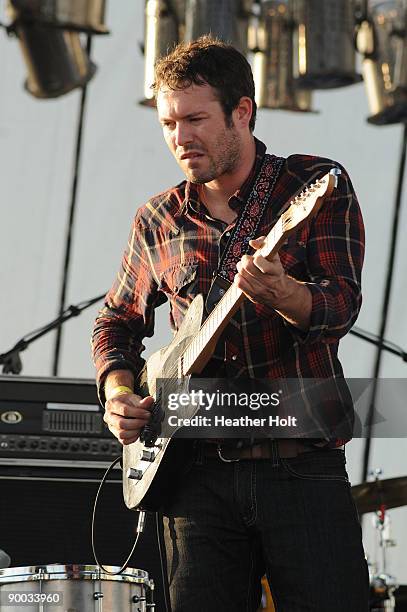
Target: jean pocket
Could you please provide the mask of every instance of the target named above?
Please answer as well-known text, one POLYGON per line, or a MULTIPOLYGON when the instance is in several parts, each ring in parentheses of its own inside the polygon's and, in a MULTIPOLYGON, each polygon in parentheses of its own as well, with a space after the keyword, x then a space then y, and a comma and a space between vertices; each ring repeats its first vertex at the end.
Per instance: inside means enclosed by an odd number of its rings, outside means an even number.
POLYGON ((281 458, 281 463, 286 472, 294 477, 307 480, 330 481, 339 481, 349 483, 349 479, 346 469, 346 460, 344 451, 340 449, 334 449, 324 450, 322 449, 302 454, 294 458, 286 459, 281 458))

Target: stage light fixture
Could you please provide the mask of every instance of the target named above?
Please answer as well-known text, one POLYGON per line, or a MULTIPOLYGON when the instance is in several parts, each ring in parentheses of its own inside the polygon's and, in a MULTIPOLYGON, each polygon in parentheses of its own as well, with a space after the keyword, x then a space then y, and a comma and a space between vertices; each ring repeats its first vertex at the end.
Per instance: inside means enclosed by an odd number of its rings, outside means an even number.
POLYGON ((95 64, 89 60, 88 55, 83 47, 78 33, 54 28, 30 21, 25 21, 13 6, 9 3, 8 10, 12 22, 9 29, 16 34, 20 45, 28 73, 25 87, 29 93, 38 98, 55 98, 67 93, 75 88, 84 86, 92 77, 96 70, 95 64))
POLYGON ((355 71, 356 51, 354 45, 354 39, 355 13, 354 0, 291 0, 293 16, 295 22, 294 35, 294 77, 299 87, 307 89, 324 89, 342 87, 361 81, 362 77, 355 71))
POLYGON ((368 122, 377 125, 385 125, 407 121, 407 0, 391 0, 386 2, 371 2, 368 6, 368 14, 358 27, 357 39, 357 48, 363 56, 362 68, 369 108, 371 115, 367 118, 368 122))
POLYGON ((165 0, 146 0, 145 5, 145 25, 144 48, 144 98, 139 103, 143 105, 153 107, 155 106, 155 100, 151 87, 154 81, 154 67, 157 60, 168 53, 179 41, 179 22, 182 15, 182 7, 178 2, 176 11, 174 0, 170 3, 165 0))
POLYGON ((261 4, 258 19, 253 21, 250 28, 250 45, 254 53, 253 70, 256 92, 256 102, 259 108, 279 109, 300 112, 312 112, 312 91, 295 88, 293 74, 293 23, 288 1, 279 0, 264 0, 261 4))
POLYGON ((19 13, 22 19, 26 21, 30 20, 47 25, 86 32, 92 34, 107 34, 109 32, 104 23, 105 17, 105 10, 106 0, 10 0, 11 4, 19 13))
POLYGON ((232 45, 241 51, 246 56, 248 52, 248 34, 249 20, 252 10, 253 0, 187 0, 186 5, 185 30, 185 41, 190 42, 206 34, 210 34, 232 45))

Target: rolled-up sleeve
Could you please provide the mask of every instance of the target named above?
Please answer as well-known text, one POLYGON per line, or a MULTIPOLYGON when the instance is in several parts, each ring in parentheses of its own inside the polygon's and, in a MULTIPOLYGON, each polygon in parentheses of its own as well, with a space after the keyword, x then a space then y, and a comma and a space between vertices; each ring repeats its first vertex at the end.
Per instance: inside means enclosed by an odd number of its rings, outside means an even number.
POLYGON ((130 370, 137 377, 145 362, 140 356, 145 347, 142 343, 143 338, 152 336, 154 331, 154 311, 156 307, 166 301, 166 296, 158 290, 158 283, 148 259, 149 246, 145 239, 143 229, 136 215, 130 234, 127 247, 122 258, 120 269, 115 282, 105 298, 105 303, 96 319, 92 336, 92 346, 93 360, 97 373, 97 382, 100 401, 104 403, 104 384, 107 374, 114 370, 121 369, 130 370))
POLYGON ((305 282, 312 295, 312 307, 310 325, 307 332, 302 331, 285 321, 291 332, 300 343, 323 342, 336 342, 349 331, 356 320, 361 306, 361 273, 364 256, 364 226, 359 204, 350 179, 342 167, 342 172, 337 185, 330 197, 326 199, 316 217, 312 220, 307 248, 306 259, 309 281, 305 282))

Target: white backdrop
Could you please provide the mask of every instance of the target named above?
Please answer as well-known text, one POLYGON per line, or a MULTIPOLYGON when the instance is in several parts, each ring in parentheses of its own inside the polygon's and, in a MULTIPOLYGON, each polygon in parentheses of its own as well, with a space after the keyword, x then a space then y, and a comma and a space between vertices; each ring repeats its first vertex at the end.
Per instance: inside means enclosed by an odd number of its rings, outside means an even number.
MULTIPOLYGON (((138 48, 143 36, 143 5, 142 1, 123 0, 108 3, 107 21, 112 35, 94 39, 92 56, 99 68, 89 88, 67 304, 74 304, 102 293, 109 287, 116 273, 133 214, 147 198, 182 179, 180 172, 165 147, 154 111, 137 105, 143 91, 143 59, 138 48)), ((0 32, 0 149, 2 176, 0 183, 0 261, 2 270, 0 309, 0 353, 8 350, 21 336, 54 318, 57 313, 62 274, 65 235, 69 205, 79 100, 79 93, 75 91, 57 100, 38 101, 23 91, 25 71, 17 41, 0 32)), ((277 154, 310 153, 336 158, 348 169, 359 197, 366 224, 367 247, 364 274, 364 302, 358 325, 373 332, 378 333, 386 269, 402 132, 401 125, 375 128, 364 121, 369 114, 363 84, 347 88, 316 93, 313 106, 321 113, 306 115, 260 109, 255 133, 277 154)), ((100 304, 65 324, 59 375, 69 377, 94 377, 89 341, 93 321, 100 304)), ((407 322, 405 316, 407 289, 407 248, 401 229, 387 336, 391 340, 407 348, 407 322)), ((406 438, 373 440, 371 467, 382 467, 385 478, 407 474, 406 438)), ((341 359, 348 377, 371 377, 375 352, 370 345, 349 335, 342 343, 341 359)), ((407 510, 402 508, 391 511, 394 534, 399 546, 389 551, 390 569, 401 583, 407 583, 407 510)), ((25 376, 47 376, 51 374, 54 339, 52 334, 38 341, 22 354, 25 376)), ((348 447, 349 472, 353 484, 359 483, 361 470, 362 442, 355 439, 348 447)), ((406 377, 407 365, 397 357, 386 354, 381 373, 383 377, 406 377)), ((157 315, 159 339, 148 342, 148 352, 161 345, 165 336, 169 337, 166 306, 157 315)), ((369 518, 365 522, 365 542, 367 551, 373 554, 373 537, 369 518)), ((406 228, 406 183, 400 226, 406 228)), ((380 411, 385 415, 387 406, 379 406, 380 411)))

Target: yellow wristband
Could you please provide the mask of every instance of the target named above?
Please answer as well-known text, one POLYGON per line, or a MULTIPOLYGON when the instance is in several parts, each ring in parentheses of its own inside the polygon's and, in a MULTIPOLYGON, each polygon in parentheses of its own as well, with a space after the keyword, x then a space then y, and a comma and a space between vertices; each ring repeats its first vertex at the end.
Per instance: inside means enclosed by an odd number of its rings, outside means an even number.
POLYGON ((126 386, 115 386, 117 387, 113 388, 109 395, 108 400, 109 400, 119 395, 126 394, 124 393, 129 393, 133 394, 133 390, 130 388, 126 386))

